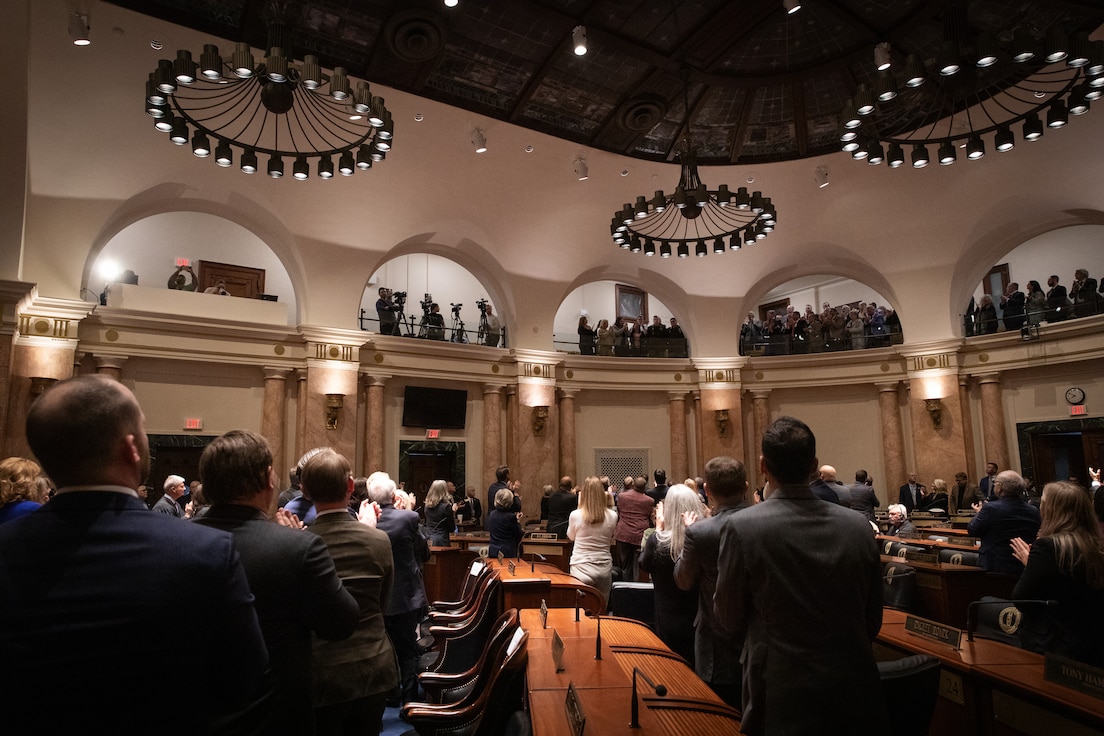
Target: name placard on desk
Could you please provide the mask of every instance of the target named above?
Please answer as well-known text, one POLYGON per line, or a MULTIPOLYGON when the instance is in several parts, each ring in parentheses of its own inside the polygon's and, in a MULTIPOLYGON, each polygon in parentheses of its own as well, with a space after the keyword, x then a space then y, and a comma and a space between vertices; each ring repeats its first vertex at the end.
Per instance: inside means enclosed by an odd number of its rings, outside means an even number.
POLYGON ((1044 661, 1044 679, 1070 688, 1094 697, 1104 700, 1104 669, 1099 668, 1055 655, 1046 655, 1044 661))
POLYGON ((582 736, 585 725, 586 718, 573 681, 568 686, 565 702, 565 709, 568 722, 572 732, 573 736, 582 736))
POLYGON ((564 670, 563 663, 563 657, 565 649, 565 645, 557 630, 554 630, 552 639, 551 650, 554 662, 556 668, 556 672, 560 672, 564 670))
POLYGON ((960 649, 963 634, 962 630, 946 626, 937 622, 915 616, 907 615, 905 622, 905 630, 921 637, 948 645, 954 649, 960 649))
POLYGON ((558 540, 559 536, 555 533, 545 532, 532 532, 529 536, 530 539, 536 541, 549 541, 558 540))
POLYGON ((546 600, 542 598, 541 602, 540 611, 540 617, 542 625, 542 629, 547 629, 548 608, 546 600))
POLYGON ((507 564, 508 569, 511 575, 516 575, 516 567, 514 561, 510 560, 507 564))
POLYGON ((919 552, 908 552, 905 556, 905 560, 931 564, 935 565, 939 563, 939 556, 937 553, 919 552))

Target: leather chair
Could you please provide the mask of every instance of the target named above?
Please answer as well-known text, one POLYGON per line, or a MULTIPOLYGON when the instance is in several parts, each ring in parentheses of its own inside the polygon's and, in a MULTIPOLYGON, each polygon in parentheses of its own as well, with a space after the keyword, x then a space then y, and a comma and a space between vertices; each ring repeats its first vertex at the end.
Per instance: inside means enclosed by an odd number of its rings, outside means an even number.
POLYGON ((985 595, 979 600, 971 603, 967 614, 967 634, 970 641, 975 636, 998 641, 1032 651, 1042 651, 1048 629, 1051 625, 1050 617, 1059 604, 1055 601, 1035 600, 1014 600, 985 595))
POLYGON ((476 558, 469 567, 463 583, 459 600, 455 601, 433 601, 429 607, 430 613, 457 613, 470 607, 479 589, 493 573, 490 565, 484 560, 476 558))
POLYGON ((893 719, 893 725, 887 730, 895 736, 927 736, 937 700, 940 680, 940 660, 930 655, 920 654, 877 663, 887 712, 893 719))
POLYGON ((488 642, 476 664, 467 670, 457 673, 426 672, 419 674, 419 683, 426 695, 427 701, 431 703, 457 703, 464 699, 480 682, 485 682, 502 660, 504 655, 504 650, 510 643, 519 627, 519 616, 517 608, 512 608, 502 613, 495 623, 488 642))
POLYGON ((883 584, 883 605, 888 608, 912 613, 915 604, 916 590, 916 570, 910 566, 901 562, 888 562, 884 564, 882 576, 883 584))
POLYGON ((890 551, 885 553, 900 559, 908 559, 910 554, 929 552, 928 548, 922 546, 899 541, 890 543, 890 551))
POLYGON ((483 589, 470 615, 462 621, 445 625, 431 625, 430 634, 436 643, 434 648, 421 655, 418 672, 462 672, 472 667, 478 660, 489 638, 495 622, 502 612, 501 591, 501 581, 494 576, 483 589))
POLYGON ((516 714, 525 711, 527 650, 528 633, 517 627, 513 638, 506 647, 485 681, 477 683, 465 698, 453 704, 407 703, 402 710, 403 719, 412 724, 419 736, 502 736, 509 733, 526 734, 527 718, 518 718, 516 714))
POLYGON ((485 588, 494 576, 491 567, 477 559, 470 568, 462 589, 462 599, 457 601, 436 601, 418 626, 418 645, 423 653, 436 647, 437 642, 431 632, 433 626, 455 625, 468 619, 476 608, 485 588))
POLYGON ((639 582, 617 581, 612 584, 606 613, 625 618, 629 618, 642 622, 654 629, 654 585, 650 582, 639 582))
POLYGON ((941 549, 939 552, 939 561, 954 564, 977 566, 978 553, 976 552, 952 549, 941 549))

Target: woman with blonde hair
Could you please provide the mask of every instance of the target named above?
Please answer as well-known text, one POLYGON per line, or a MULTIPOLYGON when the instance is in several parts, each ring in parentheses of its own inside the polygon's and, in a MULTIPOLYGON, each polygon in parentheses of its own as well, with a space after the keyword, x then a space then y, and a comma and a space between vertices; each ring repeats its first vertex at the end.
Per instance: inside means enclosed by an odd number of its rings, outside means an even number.
POLYGON ((1035 649, 1081 661, 1099 667, 1104 665, 1104 629, 1098 620, 1099 612, 1104 609, 1104 539, 1094 513, 1089 493, 1082 487, 1069 481, 1056 481, 1044 486, 1040 508, 1042 522, 1035 542, 1029 545, 1018 537, 1011 540, 1013 555, 1026 566, 1012 593, 1012 599, 1057 601, 1057 605, 1042 610, 1026 606, 1023 611, 1027 629, 1046 633, 1035 649))
POLYGON ((613 356, 615 337, 614 331, 610 328, 608 319, 603 319, 599 321, 597 328, 597 334, 598 354, 602 356, 613 356))
POLYGON ((570 563, 570 574, 582 581, 600 590, 604 598, 608 600, 612 584, 612 562, 611 546, 617 522, 617 514, 608 504, 606 491, 600 479, 592 476, 585 478, 578 496, 578 508, 570 512, 567 535, 574 543, 570 563))
POLYGON ((426 527, 431 545, 446 547, 451 545, 450 535, 456 528, 455 512, 457 504, 453 503, 451 496, 448 491, 446 481, 438 479, 432 482, 426 496, 424 508, 426 527))
POLYGON ((10 457, 0 462, 0 523, 13 520, 28 515, 40 507, 46 500, 48 484, 44 482, 43 470, 35 461, 19 457, 10 457))
POLYGON ((655 626, 656 634, 671 650, 680 655, 693 667, 695 662, 694 649, 694 621, 697 615, 699 590, 697 584, 689 590, 681 590, 674 581, 675 561, 681 557, 685 541, 687 517, 695 521, 705 516, 705 510, 696 491, 683 484, 677 484, 669 488, 665 499, 656 506, 656 532, 648 536, 639 557, 639 567, 650 574, 653 585, 655 626))

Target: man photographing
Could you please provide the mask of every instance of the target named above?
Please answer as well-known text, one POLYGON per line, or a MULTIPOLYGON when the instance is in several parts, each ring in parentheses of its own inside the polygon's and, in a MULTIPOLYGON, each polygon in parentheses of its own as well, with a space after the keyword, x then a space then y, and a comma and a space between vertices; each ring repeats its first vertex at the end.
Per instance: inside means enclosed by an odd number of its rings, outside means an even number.
POLYGON ((379 298, 376 303, 376 309, 379 322, 379 333, 383 335, 400 335, 398 317, 402 309, 401 305, 397 304, 392 300, 393 292, 385 287, 380 287, 378 291, 379 298))

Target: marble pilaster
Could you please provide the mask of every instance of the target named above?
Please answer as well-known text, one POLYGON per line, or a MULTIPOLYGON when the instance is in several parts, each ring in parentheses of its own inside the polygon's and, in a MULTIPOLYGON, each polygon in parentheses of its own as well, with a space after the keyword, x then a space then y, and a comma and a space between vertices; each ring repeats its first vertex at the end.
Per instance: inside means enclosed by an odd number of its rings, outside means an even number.
MULTIPOLYGON (((483 491, 496 480, 495 472, 498 466, 505 464, 502 446, 502 392, 503 386, 496 384, 483 384, 483 436, 482 463, 484 476, 482 485, 483 491)), ((490 509, 485 509, 484 514, 489 513, 490 509)))
POLYGON ((979 467, 977 461, 976 440, 972 418, 971 405, 969 399, 969 390, 970 376, 959 376, 959 402, 961 407, 964 438, 964 448, 966 461, 965 472, 972 477, 970 470, 979 467))
POLYGON ((981 421, 985 462, 995 462, 1000 469, 1007 469, 1010 463, 1005 430, 1005 424, 1002 397, 1002 389, 999 372, 978 377, 980 397, 981 421))
POLYGON ((261 434, 267 439, 271 449, 275 467, 283 480, 282 470, 295 463, 287 461, 285 444, 287 403, 286 399, 287 391, 286 380, 290 370, 286 368, 265 366, 264 370, 264 388, 262 408, 261 434))
POLYGON ((558 393, 559 397, 559 441, 560 475, 566 475, 576 479, 577 473, 577 457, 575 419, 575 401, 578 391, 570 389, 560 389, 558 393))
POLYGON ((875 384, 879 392, 878 398, 885 471, 888 477, 881 479, 874 478, 874 489, 883 489, 885 494, 885 503, 898 503, 897 494, 895 490, 907 477, 905 448, 899 408, 899 395, 901 383, 897 382, 875 384))
POLYGON ((385 469, 385 451, 384 390, 386 383, 386 379, 379 376, 366 376, 367 389, 364 453, 364 469, 365 476, 375 471, 385 469))
POLYGON ((306 434, 307 420, 307 401, 308 397, 307 384, 308 373, 306 368, 300 368, 295 370, 296 386, 296 426, 294 456, 295 463, 306 452, 307 448, 306 444, 307 440, 306 434))
POLYGON ((687 418, 686 411, 686 391, 673 391, 668 393, 668 405, 670 432, 670 452, 671 464, 669 478, 671 483, 679 483, 688 476, 687 418))

